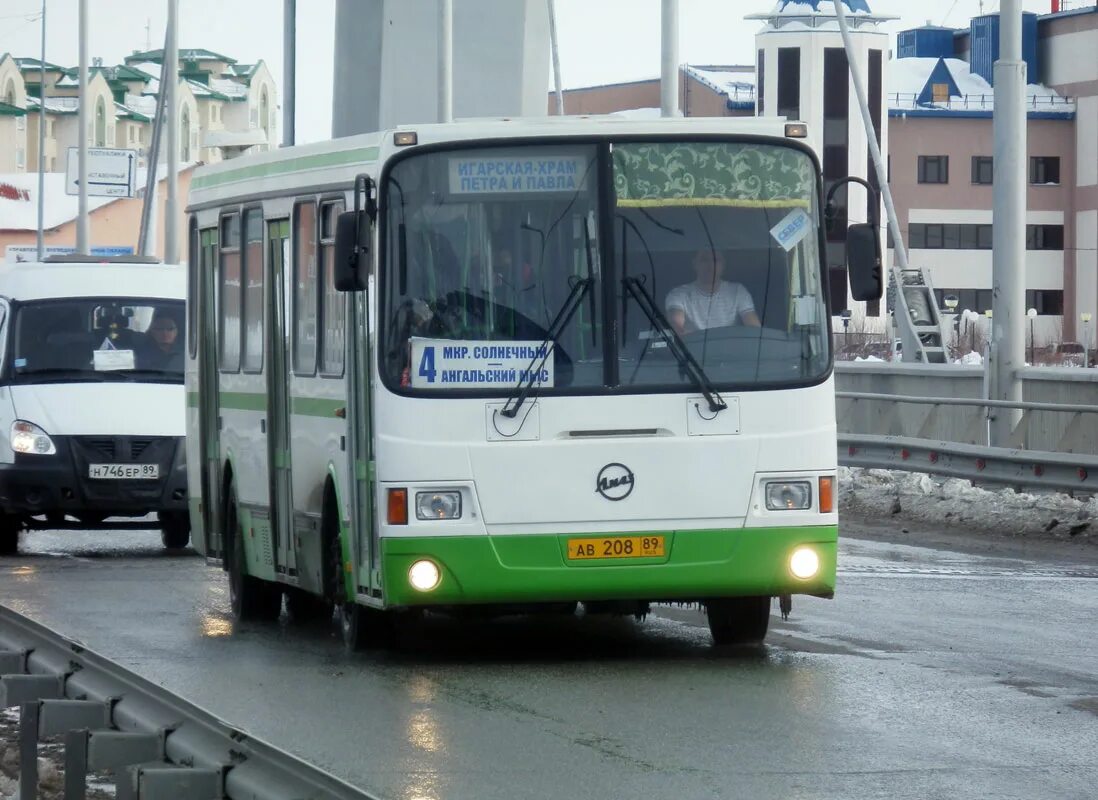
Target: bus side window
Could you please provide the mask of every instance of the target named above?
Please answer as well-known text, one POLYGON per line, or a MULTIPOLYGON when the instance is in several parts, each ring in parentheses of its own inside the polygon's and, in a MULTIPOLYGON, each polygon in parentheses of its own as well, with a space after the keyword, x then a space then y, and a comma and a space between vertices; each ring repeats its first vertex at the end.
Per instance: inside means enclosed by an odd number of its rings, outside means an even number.
POLYGON ((240 367, 242 316, 241 254, 240 249, 240 215, 236 213, 223 217, 221 221, 220 260, 218 295, 220 364, 222 372, 238 372, 240 367))
POLYGON ((243 303, 244 333, 243 371, 254 373, 262 371, 264 348, 264 316, 265 312, 264 291, 265 265, 263 259, 263 218, 261 209, 255 208, 244 211, 244 228, 245 240, 243 274, 244 280, 243 303))
POLYGON ((293 373, 300 376, 313 376, 316 371, 318 331, 318 299, 319 277, 317 267, 317 244, 316 205, 310 200, 296 205, 294 210, 293 253, 293 293, 292 304, 293 326, 293 373))
POLYGON ((320 326, 321 334, 321 375, 340 378, 343 374, 345 334, 345 303, 350 295, 336 291, 334 281, 335 244, 336 220, 345 207, 342 201, 322 204, 321 209, 321 252, 322 274, 320 326))

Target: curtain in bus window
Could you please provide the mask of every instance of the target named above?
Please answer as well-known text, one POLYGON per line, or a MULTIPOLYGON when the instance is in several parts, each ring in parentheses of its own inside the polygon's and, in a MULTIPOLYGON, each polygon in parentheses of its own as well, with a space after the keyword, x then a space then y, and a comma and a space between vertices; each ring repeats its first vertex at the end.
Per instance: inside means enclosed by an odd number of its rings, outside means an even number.
POLYGON ((810 156, 792 147, 732 142, 623 143, 614 148, 615 244, 624 279, 618 293, 622 385, 682 385, 688 378, 637 294, 646 294, 716 385, 803 383, 825 373, 830 357, 820 266, 816 171, 810 156))
POLYGON ((262 214, 259 209, 245 211, 245 250, 244 254, 246 285, 244 301, 245 339, 245 348, 243 366, 246 371, 260 371, 263 365, 264 337, 264 282, 265 266, 263 262, 263 231, 262 214))
POLYGON ((293 295, 294 332, 293 353, 293 371, 299 375, 312 375, 316 370, 317 344, 317 313, 318 291, 316 211, 313 202, 297 205, 294 234, 293 295))
POLYGON ((239 216, 235 214, 221 219, 221 260, 219 273, 220 349, 220 363, 222 371, 234 372, 239 369, 241 348, 241 287, 240 222, 239 216))

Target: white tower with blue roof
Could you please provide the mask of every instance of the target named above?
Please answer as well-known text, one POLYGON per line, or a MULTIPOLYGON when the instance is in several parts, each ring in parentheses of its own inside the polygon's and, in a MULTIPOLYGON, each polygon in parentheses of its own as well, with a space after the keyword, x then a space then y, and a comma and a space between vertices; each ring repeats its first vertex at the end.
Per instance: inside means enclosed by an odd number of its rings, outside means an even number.
MULTIPOLYGON (((770 13, 747 16, 765 24, 756 37, 757 113, 761 116, 780 116, 808 123, 809 141, 822 163, 826 189, 837 180, 852 174, 877 185, 876 175, 870 161, 869 146, 849 68, 848 60, 832 0, 780 0, 770 13)), ((888 153, 887 76, 890 43, 888 34, 881 29, 881 23, 896 17, 874 14, 866 0, 844 0, 853 46, 853 55, 860 65, 875 130, 883 155, 888 153)), ((845 230, 848 223, 868 221, 868 194, 860 187, 851 183, 848 190, 839 189, 839 213, 828 239, 828 264, 834 271, 832 285, 845 286, 845 230)), ((869 323, 882 309, 833 298, 836 311, 849 306, 858 319, 868 311, 869 323)))

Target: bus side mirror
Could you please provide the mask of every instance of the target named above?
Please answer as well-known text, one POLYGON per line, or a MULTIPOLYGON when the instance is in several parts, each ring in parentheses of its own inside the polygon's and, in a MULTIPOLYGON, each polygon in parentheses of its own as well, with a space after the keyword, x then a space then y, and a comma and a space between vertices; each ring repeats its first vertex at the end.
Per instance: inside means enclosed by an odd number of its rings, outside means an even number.
POLYGON ((369 263, 369 227, 366 215, 352 211, 339 214, 336 224, 335 259, 334 268, 334 285, 337 291, 345 292, 365 290, 369 263))
POLYGON ((847 265, 852 298, 858 301, 871 301, 880 299, 883 292, 883 271, 882 267, 879 232, 873 224, 855 224, 848 227, 846 247, 847 265))

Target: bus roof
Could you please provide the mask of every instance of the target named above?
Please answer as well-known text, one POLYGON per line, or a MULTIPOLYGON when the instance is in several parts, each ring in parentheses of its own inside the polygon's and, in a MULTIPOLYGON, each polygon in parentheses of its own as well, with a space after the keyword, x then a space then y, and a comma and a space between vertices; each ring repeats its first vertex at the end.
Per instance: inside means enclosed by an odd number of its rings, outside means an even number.
POLYGON ((148 264, 23 262, 16 264, 0 264, 0 296, 17 301, 87 297, 126 297, 183 300, 186 293, 186 269, 181 265, 148 264))
POLYGON ((531 137, 551 139, 580 136, 693 135, 749 135, 785 139, 785 119, 748 117, 674 118, 640 118, 612 114, 599 116, 566 116, 531 118, 471 119, 442 124, 405 125, 393 130, 353 136, 281 149, 201 167, 195 173, 191 183, 190 206, 194 210, 257 195, 307 193, 351 188, 355 175, 365 172, 376 175, 379 163, 404 149, 393 144, 396 131, 415 131, 418 146, 454 142, 531 137))

